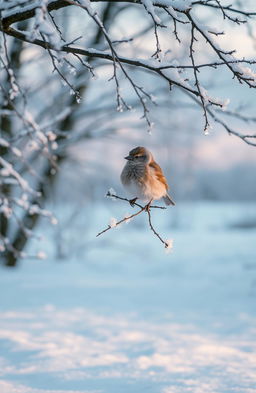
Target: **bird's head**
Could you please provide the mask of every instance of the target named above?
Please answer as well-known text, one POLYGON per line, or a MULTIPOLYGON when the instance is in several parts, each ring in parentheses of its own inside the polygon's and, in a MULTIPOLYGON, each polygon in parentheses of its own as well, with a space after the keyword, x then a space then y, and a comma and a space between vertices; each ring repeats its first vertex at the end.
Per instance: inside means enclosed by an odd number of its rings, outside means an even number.
POLYGON ((128 156, 124 157, 127 160, 133 163, 140 163, 147 164, 151 161, 152 157, 152 154, 145 148, 140 146, 135 148, 130 151, 128 156))

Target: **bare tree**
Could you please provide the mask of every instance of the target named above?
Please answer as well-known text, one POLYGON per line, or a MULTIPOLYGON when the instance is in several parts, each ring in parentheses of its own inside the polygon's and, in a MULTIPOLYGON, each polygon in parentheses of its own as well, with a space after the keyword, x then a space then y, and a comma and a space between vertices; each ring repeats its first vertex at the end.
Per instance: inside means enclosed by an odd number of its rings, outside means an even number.
POLYGON ((229 99, 216 98, 207 87, 205 72, 213 79, 225 70, 232 83, 254 89, 256 85, 256 75, 253 69, 256 59, 235 57, 235 48, 226 49, 219 41, 219 37, 225 34, 224 28, 232 36, 233 26, 244 31, 244 26, 248 26, 247 35, 253 39, 254 23, 256 14, 237 2, 232 6, 223 1, 215 0, 187 0, 97 1, 82 0, 78 1, 64 0, 0 0, 1 25, 1 74, 0 89, 1 93, 0 180, 0 250, 7 265, 14 266, 19 258, 24 255, 24 249, 40 216, 46 216, 54 223, 55 219, 52 213, 44 209, 43 205, 48 189, 56 179, 55 174, 67 155, 67 146, 82 139, 97 137, 118 130, 120 120, 128 116, 134 107, 140 108, 141 125, 150 131, 153 126, 150 111, 155 102, 154 95, 179 91, 184 95, 184 102, 189 102, 198 107, 202 115, 202 130, 206 135, 214 124, 219 124, 225 131, 256 147, 256 134, 244 132, 233 127, 236 119, 248 122, 256 120, 240 110, 226 110, 229 99), (92 81, 98 76, 107 78, 103 89, 94 89, 92 81), (121 22, 124 26, 125 36, 120 36, 120 29, 114 29, 121 22), (66 15, 73 15, 72 20, 67 23, 66 15), (131 26, 131 19, 142 21, 131 26), (208 17, 209 27, 204 23, 208 17), (160 89, 151 88, 158 84, 160 89), (178 44, 179 50, 172 50, 178 44), (115 100, 111 99, 115 91, 115 100))

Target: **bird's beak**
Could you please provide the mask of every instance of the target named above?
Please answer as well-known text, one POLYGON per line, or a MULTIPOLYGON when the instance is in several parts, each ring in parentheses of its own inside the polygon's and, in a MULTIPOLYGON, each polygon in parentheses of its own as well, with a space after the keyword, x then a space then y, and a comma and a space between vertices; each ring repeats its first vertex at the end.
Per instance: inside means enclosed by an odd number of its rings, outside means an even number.
POLYGON ((132 157, 130 155, 123 158, 127 159, 125 160, 132 160, 132 157))

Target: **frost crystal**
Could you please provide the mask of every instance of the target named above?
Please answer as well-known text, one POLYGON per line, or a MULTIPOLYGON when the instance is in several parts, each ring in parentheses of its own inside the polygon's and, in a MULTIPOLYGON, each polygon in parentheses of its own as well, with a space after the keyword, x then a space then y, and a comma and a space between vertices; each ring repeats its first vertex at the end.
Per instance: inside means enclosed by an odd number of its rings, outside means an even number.
POLYGON ((166 243, 165 250, 166 248, 166 253, 170 253, 172 251, 173 247, 173 241, 174 243, 173 239, 168 239, 164 242, 166 243))
POLYGON ((53 142, 51 145, 52 150, 56 150, 58 147, 58 143, 57 142, 53 142))
POLYGON ((127 224, 131 221, 130 214, 128 213, 126 213, 124 217, 125 219, 126 217, 125 223, 127 224))
POLYGON ((143 4, 146 10, 151 16, 156 24, 160 24, 161 23, 161 19, 155 14, 155 10, 154 9, 152 0, 142 0, 142 4, 143 4))
POLYGON ((116 218, 112 217, 111 216, 109 226, 112 228, 116 227, 117 222, 116 218))
POLYGON ((5 198, 3 204, 0 208, 0 212, 2 212, 6 218, 10 218, 12 214, 12 209, 9 207, 8 202, 5 198))
POLYGON ((215 105, 220 106, 223 111, 225 111, 230 102, 230 100, 229 98, 225 99, 221 99, 217 97, 214 97, 210 96, 205 88, 201 86, 200 89, 201 95, 203 98, 205 102, 205 104, 211 103, 215 105))
POLYGON ((37 258, 43 260, 44 258, 45 260, 47 256, 45 252, 41 251, 39 251, 36 255, 37 258))
POLYGON ((39 206, 35 204, 34 204, 30 206, 29 213, 30 215, 39 214, 40 210, 39 206))
POLYGON ((51 141, 55 141, 57 137, 57 136, 54 132, 50 131, 49 130, 46 134, 50 142, 51 141))
POLYGON ((51 224, 53 225, 57 225, 58 223, 58 221, 56 217, 52 217, 51 220, 51 224))
POLYGON ((27 145, 27 149, 30 151, 34 151, 39 149, 40 147, 37 141, 33 140, 31 141, 29 141, 27 145))
POLYGON ((17 148, 16 147, 12 147, 12 151, 17 157, 21 157, 22 155, 21 151, 17 148))
POLYGON ((114 195, 116 195, 117 194, 115 190, 112 188, 111 188, 107 191, 110 193, 114 195))
POLYGON ((209 123, 206 128, 205 126, 204 133, 205 136, 209 135, 210 131, 212 128, 212 127, 209 123))
POLYGON ((117 195, 116 191, 112 188, 110 188, 107 193, 106 196, 107 197, 115 201, 116 201, 116 198, 113 196, 117 195))
POLYGON ((9 147, 9 143, 7 141, 0 137, 0 145, 5 147, 9 147))

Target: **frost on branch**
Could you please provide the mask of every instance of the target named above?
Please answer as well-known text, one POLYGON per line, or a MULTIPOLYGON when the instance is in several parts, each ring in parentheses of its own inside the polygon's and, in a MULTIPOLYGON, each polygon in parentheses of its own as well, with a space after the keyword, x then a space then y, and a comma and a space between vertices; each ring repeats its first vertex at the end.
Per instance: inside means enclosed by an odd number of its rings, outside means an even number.
POLYGON ((107 193, 106 196, 106 197, 110 198, 114 201, 116 201, 116 195, 117 195, 116 191, 112 188, 110 188, 107 193))
MULTIPOLYGON (((255 71, 251 68, 255 63, 255 59, 235 58, 235 48, 225 49, 218 43, 218 38, 226 33, 224 28, 226 21, 235 26, 239 26, 250 23, 255 14, 254 10, 245 10, 243 5, 238 4, 234 6, 222 4, 218 1, 164 0, 142 0, 131 6, 141 8, 139 2, 143 6, 145 19, 150 17, 152 36, 155 47, 147 57, 129 57, 127 52, 122 49, 122 43, 129 42, 132 46, 136 35, 126 39, 114 40, 111 31, 105 26, 105 22, 97 11, 93 1, 83 0, 84 1, 69 0, 65 2, 49 0, 39 1, 23 0, 6 2, 2 0, 0 4, 3 19, 2 28, 5 33, 46 49, 55 72, 75 97, 77 102, 81 101, 80 93, 62 70, 62 66, 66 64, 71 73, 77 73, 76 66, 64 54, 70 54, 75 60, 79 59, 84 68, 90 71, 92 78, 95 74, 89 59, 112 63, 113 76, 108 80, 114 81, 116 89, 116 107, 118 111, 131 110, 133 106, 122 92, 122 81, 126 80, 132 93, 141 109, 142 118, 146 123, 148 130, 152 129, 152 121, 150 115, 150 108, 153 103, 151 99, 151 94, 142 84, 137 82, 128 66, 131 65, 138 69, 146 70, 159 77, 166 82, 170 89, 174 86, 184 93, 201 108, 203 116, 203 124, 202 128, 205 132, 217 122, 230 134, 237 136, 250 145, 255 145, 254 134, 246 135, 231 128, 226 119, 217 110, 225 107, 229 98, 225 97, 221 100, 215 98, 206 86, 201 85, 200 69, 208 69, 212 74, 220 68, 226 68, 229 72, 231 78, 252 88, 256 87, 255 71), (52 11, 68 6, 77 7, 81 16, 85 13, 91 21, 91 25, 98 29, 104 39, 104 45, 98 45, 96 50, 89 46, 75 46, 81 36, 68 40, 65 36, 65 27, 55 21, 52 11), (185 50, 182 63, 175 65, 175 58, 171 58, 167 62, 163 50, 167 36, 170 46, 167 52, 172 53, 172 45, 171 34, 179 43, 181 48, 186 48, 190 40, 190 50, 185 50), (23 19, 25 11, 28 18, 33 18, 33 26, 32 31, 16 31, 12 24, 19 21, 19 12, 23 19), (198 15, 202 18, 204 11, 211 12, 212 26, 208 26, 203 20, 199 20, 198 15), (210 60, 202 64, 199 53, 207 54, 210 60), (181 75, 186 69, 186 77, 181 75)), ((19 90, 13 81, 13 95, 19 90)), ((141 53, 137 50, 133 53, 141 53)))
POLYGON ((166 248, 165 246, 166 250, 166 253, 170 253, 173 249, 173 243, 174 243, 173 239, 168 239, 164 242, 166 242, 166 248))
POLYGON ((117 219, 113 217, 110 218, 110 223, 109 224, 110 228, 113 228, 117 226, 117 219))
MULTIPOLYGON (((163 240, 163 239, 155 229, 152 223, 151 213, 150 209, 161 209, 165 210, 166 208, 167 207, 156 206, 152 206, 148 204, 144 206, 141 205, 136 202, 133 202, 132 204, 133 208, 135 206, 139 207, 139 209, 136 213, 132 214, 125 214, 125 216, 121 219, 118 222, 116 218, 111 218, 110 221, 109 225, 103 230, 96 235, 96 237, 100 236, 101 235, 109 230, 118 226, 124 223, 127 223, 139 215, 143 212, 146 212, 148 219, 148 224, 150 229, 154 234, 160 241, 164 246, 167 250, 172 248, 172 241, 170 240, 163 240)), ((107 197, 112 199, 116 199, 128 202, 131 206, 131 201, 130 201, 126 198, 121 197, 116 194, 117 193, 112 194, 109 189, 106 195, 107 197)))

